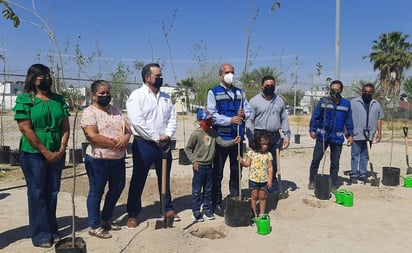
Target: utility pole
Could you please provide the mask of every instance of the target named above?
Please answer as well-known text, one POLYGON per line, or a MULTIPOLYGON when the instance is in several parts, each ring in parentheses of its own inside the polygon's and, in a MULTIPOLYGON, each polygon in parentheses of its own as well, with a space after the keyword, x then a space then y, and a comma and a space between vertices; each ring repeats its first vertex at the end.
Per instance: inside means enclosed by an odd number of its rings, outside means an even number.
POLYGON ((293 115, 296 115, 296 111, 297 95, 297 87, 298 75, 297 71, 298 67, 298 56, 296 56, 295 61, 295 73, 294 90, 294 100, 293 115))
POLYGON ((336 26, 335 30, 336 34, 335 51, 335 80, 340 80, 340 0, 336 0, 336 26))

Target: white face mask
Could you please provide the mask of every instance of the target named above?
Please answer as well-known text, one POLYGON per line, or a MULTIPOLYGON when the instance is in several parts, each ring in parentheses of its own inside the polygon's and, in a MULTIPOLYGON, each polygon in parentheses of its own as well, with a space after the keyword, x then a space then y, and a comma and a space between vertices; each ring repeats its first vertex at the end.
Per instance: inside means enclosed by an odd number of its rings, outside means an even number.
POLYGON ((234 79, 234 74, 230 73, 229 73, 225 75, 224 78, 224 82, 228 84, 232 84, 234 79))

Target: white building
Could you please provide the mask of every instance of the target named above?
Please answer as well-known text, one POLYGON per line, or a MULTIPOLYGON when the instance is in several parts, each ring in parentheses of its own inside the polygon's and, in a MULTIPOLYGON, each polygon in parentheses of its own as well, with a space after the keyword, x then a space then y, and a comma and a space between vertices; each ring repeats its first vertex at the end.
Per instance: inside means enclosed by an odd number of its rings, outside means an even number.
POLYGON ((24 86, 24 82, 20 81, 12 82, 14 81, 6 81, 1 83, 0 84, 0 106, 4 109, 12 109, 15 103, 17 95, 23 92, 24 86))

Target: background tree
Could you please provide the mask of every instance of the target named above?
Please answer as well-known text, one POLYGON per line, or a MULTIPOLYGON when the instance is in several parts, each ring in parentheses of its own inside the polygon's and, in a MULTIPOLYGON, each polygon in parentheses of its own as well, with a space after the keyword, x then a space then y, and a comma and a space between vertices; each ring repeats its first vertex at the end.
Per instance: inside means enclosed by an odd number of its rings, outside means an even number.
POLYGON ((14 26, 15 27, 17 28, 20 24, 20 20, 18 16, 14 13, 13 9, 8 5, 8 1, 6 0, 0 0, 0 5, 3 5, 4 9, 2 12, 4 18, 12 21, 14 26))
MULTIPOLYGON (((293 109, 294 102, 294 98, 295 92, 291 90, 289 90, 285 92, 279 92, 278 95, 280 95, 285 102, 285 103, 287 106, 291 106, 293 109)), ((300 106, 300 103, 304 95, 304 92, 300 90, 299 89, 296 93, 296 106, 300 106)))
POLYGON ((194 96, 195 89, 194 91, 195 83, 194 78, 187 78, 178 83, 174 92, 172 95, 172 99, 173 103, 180 102, 181 102, 183 111, 187 110, 186 111, 191 109, 191 101, 190 97, 194 96))
POLYGON ((123 109, 125 108, 125 97, 129 95, 130 94, 130 90, 129 89, 126 85, 130 71, 129 67, 125 66, 123 63, 119 62, 117 65, 116 70, 110 74, 111 78, 110 77, 111 88, 112 104, 118 108, 123 109))
POLYGON ((402 32, 393 32, 389 33, 382 33, 379 37, 379 39, 372 42, 372 52, 363 58, 369 58, 373 65, 373 70, 379 70, 378 81, 383 94, 383 96, 390 98, 396 98, 399 94, 402 82, 404 79, 404 72, 411 67, 412 57, 412 51, 411 53, 412 44, 406 41, 410 35, 403 35, 402 32))
POLYGON ((404 91, 407 99, 405 100, 408 101, 412 102, 412 77, 408 77, 405 82, 404 85, 404 91))
POLYGON ((249 73, 243 72, 239 78, 239 82, 243 83, 243 89, 246 94, 247 99, 250 99, 261 91, 261 82, 263 77, 266 76, 272 76, 275 78, 276 82, 276 86, 278 86, 283 83, 284 83, 284 81, 281 77, 282 73, 278 72, 275 67, 262 67, 255 69, 249 73))

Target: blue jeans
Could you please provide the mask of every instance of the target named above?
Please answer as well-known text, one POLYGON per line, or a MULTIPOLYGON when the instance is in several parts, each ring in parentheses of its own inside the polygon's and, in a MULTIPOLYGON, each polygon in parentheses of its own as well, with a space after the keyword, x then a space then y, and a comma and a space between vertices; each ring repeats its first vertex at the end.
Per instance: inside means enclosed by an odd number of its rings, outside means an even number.
POLYGON ((57 163, 47 163, 43 155, 35 153, 20 152, 19 159, 25 178, 27 186, 29 217, 30 235, 33 245, 37 246, 44 243, 50 243, 55 239, 59 238, 57 219, 56 214, 57 198, 60 187, 62 169, 65 167, 65 155, 57 163))
MULTIPOLYGON (((136 218, 141 211, 142 207, 141 198, 144 187, 148 174, 151 165, 154 163, 155 165, 158 184, 159 197, 160 199, 161 190, 162 152, 155 142, 135 138, 132 145, 133 155, 133 171, 130 183, 127 204, 127 210, 129 218, 136 218)), ((165 211, 173 210, 173 207, 171 199, 170 184, 170 176, 172 160, 173 159, 170 150, 167 154, 167 162, 166 185, 166 200, 165 198, 166 206, 165 211)))
POLYGON ((368 160, 367 145, 365 140, 360 140, 362 141, 355 141, 352 143, 351 150, 351 168, 350 177, 358 178, 359 177, 367 177, 367 170, 368 160))
MULTIPOLYGON (((221 186, 223 178, 223 173, 226 160, 229 155, 230 165, 229 191, 230 196, 239 196, 239 170, 237 158, 238 152, 238 145, 234 145, 229 147, 222 147, 216 144, 216 151, 215 158, 213 162, 213 178, 212 201, 212 206, 215 207, 222 204, 222 193, 221 186)), ((241 145, 241 149, 240 153, 242 153, 243 145, 241 145)))
POLYGON ((211 211, 211 203, 212 187, 212 183, 213 169, 211 164, 207 165, 200 165, 198 171, 193 170, 192 187, 192 210, 194 214, 200 212, 200 207, 203 202, 203 211, 211 211), (203 195, 202 192, 202 187, 203 189, 203 195))
POLYGON ((325 145, 323 150, 323 142, 316 140, 315 146, 313 152, 313 156, 312 161, 310 166, 310 170, 309 181, 313 183, 316 175, 317 175, 320 162, 327 147, 330 146, 330 171, 331 181, 332 185, 338 185, 338 180, 339 162, 342 149, 342 144, 333 143, 329 141, 325 141, 325 145))
POLYGON ((85 161, 85 166, 89 181, 89 191, 87 199, 88 223, 91 228, 95 229, 101 226, 101 220, 105 221, 109 221, 111 220, 114 208, 125 186, 125 158, 114 160, 96 159, 86 154, 85 161), (108 190, 106 194, 102 212, 100 214, 100 204, 107 182, 108 184, 108 190))

